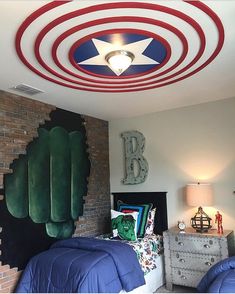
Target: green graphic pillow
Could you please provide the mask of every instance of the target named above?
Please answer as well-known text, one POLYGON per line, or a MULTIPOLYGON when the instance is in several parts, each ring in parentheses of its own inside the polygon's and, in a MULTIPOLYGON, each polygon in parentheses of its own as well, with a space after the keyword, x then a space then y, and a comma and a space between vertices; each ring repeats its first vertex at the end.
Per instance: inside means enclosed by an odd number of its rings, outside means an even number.
POLYGON ((113 235, 114 237, 118 236, 122 239, 124 239, 130 241, 135 241, 137 238, 137 224, 138 212, 127 213, 123 213, 115 211, 116 210, 111 210, 111 215, 112 227, 113 235))
POLYGON ((147 223, 149 212, 153 206, 152 203, 146 204, 127 204, 120 201, 118 201, 117 211, 119 211, 125 213, 131 213, 135 211, 138 212, 137 227, 137 236, 141 238, 143 238, 144 237, 147 223))

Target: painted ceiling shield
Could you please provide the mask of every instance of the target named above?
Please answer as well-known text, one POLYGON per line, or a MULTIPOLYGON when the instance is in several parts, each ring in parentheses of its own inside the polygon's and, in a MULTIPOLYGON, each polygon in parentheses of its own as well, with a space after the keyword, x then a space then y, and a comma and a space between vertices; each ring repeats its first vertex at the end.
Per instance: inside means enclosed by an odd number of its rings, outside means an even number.
POLYGON ((217 57, 223 47, 225 35, 223 25, 218 15, 206 4, 199 1, 182 1, 120 2, 116 1, 112 2, 104 1, 98 4, 92 1, 88 2, 94 4, 86 7, 82 1, 51 1, 29 15, 18 29, 15 42, 17 54, 21 60, 31 71, 50 82, 77 90, 100 92, 133 92, 154 89, 174 84, 199 73, 217 57), (142 58, 136 58, 130 68, 118 77, 110 70, 102 57, 102 48, 107 48, 113 43, 112 38, 117 36, 121 37, 124 47, 134 51, 137 56, 142 58))
POLYGON ((165 59, 167 54, 167 49, 163 44, 156 39, 142 34, 132 33, 117 33, 115 34, 109 34, 91 39, 78 45, 75 44, 72 54, 74 62, 73 64, 80 70, 88 74, 106 77, 113 77, 115 78, 136 76, 149 73, 157 69, 165 59), (109 67, 104 57, 111 51, 120 50, 125 50, 126 49, 135 55, 132 65, 118 77, 116 75, 109 67))

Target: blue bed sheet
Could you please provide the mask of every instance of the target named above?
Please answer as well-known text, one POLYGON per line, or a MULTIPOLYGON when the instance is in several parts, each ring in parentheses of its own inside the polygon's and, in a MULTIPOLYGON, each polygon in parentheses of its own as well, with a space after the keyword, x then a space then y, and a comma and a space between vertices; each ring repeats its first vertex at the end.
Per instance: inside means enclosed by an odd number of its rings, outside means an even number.
POLYGON ((202 279, 199 284, 197 288, 198 292, 209 293, 235 293, 235 255, 234 257, 230 257, 223 260, 217 263, 212 267, 209 270, 202 279))
POLYGON ((139 265, 135 252, 129 245, 118 242, 109 241, 92 238, 79 237, 56 242, 50 249, 37 255, 31 259, 23 273, 19 283, 16 289, 16 293, 39 293, 60 293, 105 293, 109 292, 116 293, 123 289, 128 292, 141 285, 145 284, 144 274, 139 265))

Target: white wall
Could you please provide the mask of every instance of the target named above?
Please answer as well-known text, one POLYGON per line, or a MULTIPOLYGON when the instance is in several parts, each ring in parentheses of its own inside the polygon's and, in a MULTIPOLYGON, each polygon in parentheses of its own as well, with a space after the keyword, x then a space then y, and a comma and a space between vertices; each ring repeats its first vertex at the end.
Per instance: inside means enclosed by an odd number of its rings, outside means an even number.
POLYGON ((114 120, 109 123, 111 192, 140 191, 167 191, 168 219, 169 228, 176 224, 178 220, 182 219, 189 225, 190 219, 197 210, 194 208, 188 207, 184 200, 183 188, 188 183, 199 182, 208 182, 213 184, 214 192, 214 207, 205 209, 213 220, 217 209, 222 213, 224 229, 231 229, 235 230, 235 195, 233 192, 235 189, 235 98, 234 98, 171 110, 129 119, 114 120), (147 179, 144 183, 135 185, 122 185, 121 180, 124 176, 123 151, 123 144, 120 134, 124 131, 129 131, 131 130, 137 130, 143 133, 146 139, 146 145, 144 155, 148 162, 149 166, 149 171, 147 179))

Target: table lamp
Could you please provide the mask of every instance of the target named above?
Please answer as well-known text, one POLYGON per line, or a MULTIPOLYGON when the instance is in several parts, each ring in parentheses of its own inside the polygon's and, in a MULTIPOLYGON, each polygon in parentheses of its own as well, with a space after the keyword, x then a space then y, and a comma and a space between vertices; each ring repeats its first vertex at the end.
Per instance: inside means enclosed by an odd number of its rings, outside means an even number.
POLYGON ((203 210, 202 206, 211 206, 213 203, 213 193, 212 188, 210 184, 200 183, 196 183, 192 184, 188 184, 186 187, 186 196, 187 204, 190 206, 198 206, 198 210, 194 217, 192 218, 191 219, 191 224, 194 229, 198 232, 202 233, 207 232, 212 227, 211 224, 211 220, 212 220, 203 210))

